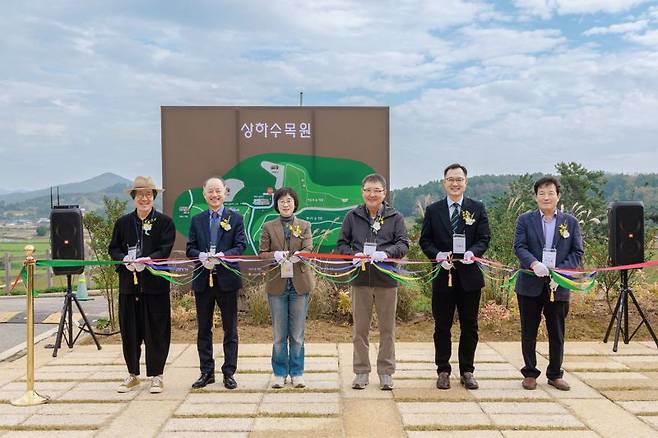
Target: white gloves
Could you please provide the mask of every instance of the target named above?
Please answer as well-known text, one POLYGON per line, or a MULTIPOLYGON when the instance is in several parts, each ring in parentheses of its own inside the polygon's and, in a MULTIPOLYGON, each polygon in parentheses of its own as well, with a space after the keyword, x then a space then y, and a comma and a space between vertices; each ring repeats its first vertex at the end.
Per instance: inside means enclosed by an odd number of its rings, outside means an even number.
POLYGON ((220 252, 215 254, 211 254, 204 252, 200 252, 198 256, 199 260, 206 269, 212 270, 216 264, 220 263, 217 259, 224 256, 224 252, 220 252))
POLYGON ((540 262, 536 262, 532 267, 532 269, 536 276, 541 277, 545 277, 549 276, 549 271, 547 267, 542 263, 540 262))
POLYGON ((296 263, 300 261, 301 260, 299 256, 296 255, 300 253, 300 251, 295 251, 293 255, 289 257, 289 261, 293 263, 296 263))
POLYGON ((474 263, 473 256, 474 258, 474 255, 472 251, 466 251, 463 256, 462 264, 470 264, 474 263))
POLYGON ((388 255, 386 252, 382 251, 375 251, 371 256, 372 260, 376 262, 381 262, 385 260, 388 256, 388 255))
POLYGON ((140 272, 141 272, 145 269, 145 265, 152 262, 151 258, 149 257, 142 257, 137 259, 136 259, 133 264, 135 271, 140 272))
POLYGON ((127 255, 123 258, 123 262, 125 262, 125 265, 128 270, 132 272, 136 271, 135 270, 135 268, 132 262, 135 260, 129 255, 127 255))
POLYGON ((437 253, 436 260, 436 261, 441 263, 441 267, 446 270, 448 270, 452 269, 453 265, 448 259, 452 254, 451 250, 450 252, 441 252, 437 253))
MULTIPOLYGON (((358 258, 353 258, 352 263, 353 265, 357 265, 361 263, 361 262, 366 259, 358 258)), ((353 255, 357 256, 364 256, 366 255, 362 252, 359 252, 353 255)))
POLYGON ((274 258, 277 263, 281 263, 287 256, 288 255, 288 251, 274 251, 274 258))
POLYGON ((205 263, 208 259, 208 253, 204 252, 200 252, 198 256, 198 258, 201 263, 205 263))

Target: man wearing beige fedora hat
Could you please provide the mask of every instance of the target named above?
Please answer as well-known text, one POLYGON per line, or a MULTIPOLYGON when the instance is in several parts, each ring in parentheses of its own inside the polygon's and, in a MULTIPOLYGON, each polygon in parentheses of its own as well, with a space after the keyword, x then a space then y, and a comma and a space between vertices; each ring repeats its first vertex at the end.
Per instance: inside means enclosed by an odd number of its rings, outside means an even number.
POLYGON ((124 261, 116 269, 119 275, 119 315, 124 359, 128 369, 129 375, 119 387, 117 392, 127 392, 139 387, 141 345, 143 341, 145 347, 147 376, 151 378, 150 393, 158 393, 163 391, 163 372, 170 345, 171 333, 170 298, 170 284, 166 279, 152 274, 145 266, 151 262, 166 259, 170 256, 175 240, 175 228, 171 218, 155 210, 153 203, 158 194, 165 190, 156 187, 155 183, 151 177, 137 176, 130 188, 126 190, 134 201, 135 210, 119 218, 115 223, 112 237, 109 247, 109 253, 113 260, 124 261))

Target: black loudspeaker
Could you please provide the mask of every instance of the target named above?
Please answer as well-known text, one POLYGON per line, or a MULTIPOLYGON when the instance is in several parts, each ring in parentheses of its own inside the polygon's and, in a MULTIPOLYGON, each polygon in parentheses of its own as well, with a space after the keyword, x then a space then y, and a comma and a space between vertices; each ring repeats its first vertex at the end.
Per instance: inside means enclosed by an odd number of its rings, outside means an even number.
MULTIPOLYGON (((61 259, 70 260, 84 260, 84 247, 82 214, 77 205, 71 205, 69 206, 57 206, 52 209, 50 215, 50 237, 52 257, 53 260, 61 259)), ((84 266, 78 267, 52 267, 54 275, 67 275, 82 274, 84 271, 84 266)))
POLYGON ((639 201, 623 201, 609 203, 608 214, 609 238, 609 257, 611 266, 617 266, 641 263, 644 261, 644 212, 643 203, 639 201))

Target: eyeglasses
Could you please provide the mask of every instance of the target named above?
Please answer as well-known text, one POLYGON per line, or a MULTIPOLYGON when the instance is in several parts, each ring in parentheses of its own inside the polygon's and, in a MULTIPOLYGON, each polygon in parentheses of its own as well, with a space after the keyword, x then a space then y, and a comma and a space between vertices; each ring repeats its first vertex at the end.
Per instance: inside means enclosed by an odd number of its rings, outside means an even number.
POLYGON ((465 182, 466 179, 462 177, 458 177, 456 178, 452 177, 444 179, 449 183, 461 183, 465 182))
POLYGON ((282 198, 277 201, 280 204, 294 204, 294 199, 284 199, 282 198))
POLYGON ((363 189, 363 192, 367 194, 376 194, 378 195, 383 193, 386 191, 383 189, 363 189))
POLYGON ((137 193, 135 194, 135 198, 140 199, 153 199, 153 194, 152 192, 149 192, 145 193, 137 193))

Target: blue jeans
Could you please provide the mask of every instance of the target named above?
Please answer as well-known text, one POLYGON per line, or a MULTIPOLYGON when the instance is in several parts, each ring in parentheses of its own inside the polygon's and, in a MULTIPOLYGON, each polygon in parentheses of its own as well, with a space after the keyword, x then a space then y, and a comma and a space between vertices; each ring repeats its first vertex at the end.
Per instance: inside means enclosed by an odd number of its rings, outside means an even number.
POLYGON ((309 294, 298 294, 295 290, 292 282, 288 281, 287 287, 281 295, 268 294, 268 299, 272 321, 273 334, 272 365, 274 375, 278 377, 285 377, 289 375, 292 377, 304 375, 304 331, 309 299, 309 294))

